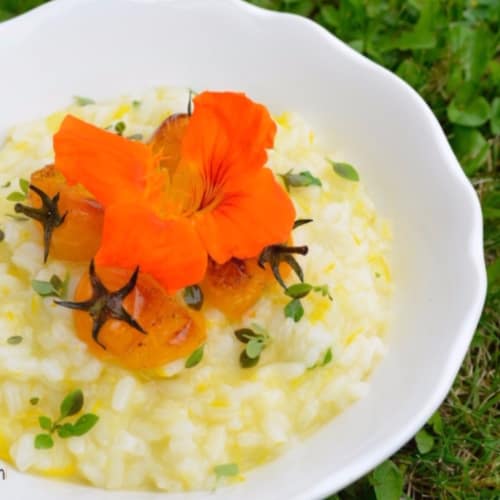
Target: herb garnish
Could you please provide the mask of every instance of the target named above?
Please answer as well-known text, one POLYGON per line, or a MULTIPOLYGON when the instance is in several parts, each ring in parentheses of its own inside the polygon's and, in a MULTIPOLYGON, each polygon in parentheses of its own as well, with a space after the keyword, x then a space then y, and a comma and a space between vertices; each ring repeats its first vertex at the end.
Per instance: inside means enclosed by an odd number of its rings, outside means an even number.
POLYGON ((85 106, 93 104, 95 104, 95 102, 93 99, 81 96, 73 96, 74 103, 79 106, 85 106))
POLYGON ((6 188, 10 187, 11 183, 11 181, 7 181, 2 185, 0 187, 2 188, 6 188))
POLYGON ((300 299, 308 295, 311 291, 319 293, 324 297, 328 297, 331 301, 333 299, 329 292, 329 288, 327 284, 316 286, 303 282, 301 283, 294 284, 285 289, 285 294, 290 297, 297 299, 300 299))
POLYGON ((296 322, 300 321, 304 314, 304 309, 302 304, 299 299, 294 299, 286 305, 284 309, 285 317, 291 318, 296 322))
POLYGON ((29 401, 32 406, 36 406, 39 403, 40 399, 39 397, 31 397, 29 401))
POLYGON ((292 285, 285 290, 285 294, 295 299, 299 299, 307 296, 312 289, 312 285, 305 283, 299 283, 292 285))
POLYGON ((1 242, 5 239, 5 235, 4 231, 0 229, 0 242, 1 242))
POLYGON ((30 182, 25 179, 20 179, 19 181, 19 185, 20 191, 16 191, 12 192, 8 195, 6 199, 9 201, 16 202, 24 201, 26 199, 28 192, 29 187, 29 183, 30 182))
POLYGON ((38 418, 41 429, 48 432, 39 434, 35 438, 34 446, 38 449, 48 449, 54 447, 53 434, 57 433, 59 437, 64 439, 75 436, 82 436, 91 430, 98 421, 99 417, 91 413, 84 414, 73 423, 67 422, 63 424, 61 422, 68 417, 73 416, 80 412, 84 403, 84 398, 83 393, 79 388, 66 396, 60 406, 60 416, 54 421, 45 415, 38 418))
POLYGON ((259 362, 261 353, 262 353, 263 349, 269 345, 271 339, 268 333, 264 328, 257 324, 254 323, 251 325, 253 329, 247 328, 238 329, 233 332, 238 340, 247 345, 240 355, 240 364, 242 368, 249 368, 254 366, 259 362))
MULTIPOLYGON (((286 295, 293 299, 284 307, 285 317, 291 318, 296 322, 300 321, 304 314, 304 309, 300 300, 306 296, 312 291, 319 293, 323 296, 333 300, 327 285, 314 286, 308 283, 304 283, 304 274, 301 267, 292 254, 306 255, 308 252, 308 246, 303 246, 272 245, 264 248, 258 259, 258 263, 260 267, 264 268, 265 263, 269 263, 271 269, 276 280, 282 287, 286 295), (299 279, 301 283, 294 284, 289 287, 283 281, 280 271, 280 264, 287 263, 291 268, 299 279)), ((294 222, 293 229, 294 229, 314 221, 311 219, 298 219, 294 222)))
POLYGON ((38 195, 42 202, 42 206, 40 208, 36 208, 18 203, 14 207, 15 213, 20 213, 41 223, 43 227, 44 239, 44 262, 46 262, 49 254, 51 238, 54 230, 58 227, 63 224, 68 212, 61 215, 58 208, 59 196, 59 192, 52 198, 36 186, 30 184, 28 188, 38 195))
POLYGON ((286 173, 278 175, 283 179, 286 189, 288 192, 290 187, 306 187, 315 185, 316 186, 322 186, 321 180, 313 175, 308 171, 302 171, 297 174, 293 173, 293 168, 286 173))
POLYGON ((126 126, 125 122, 121 121, 119 121, 114 125, 114 129, 117 134, 121 136, 122 136, 126 128, 126 126))
POLYGON ((353 166, 347 163, 341 162, 333 162, 332 160, 328 160, 336 174, 345 179, 351 181, 356 182, 360 180, 359 174, 353 166))
POLYGON ((325 366, 331 362, 333 358, 333 354, 330 346, 324 354, 321 360, 318 361, 313 365, 308 368, 310 370, 316 368, 325 366))
POLYGON ((304 309, 300 300, 308 295, 311 291, 319 293, 324 297, 327 297, 331 300, 333 300, 332 296, 330 295, 328 285, 314 286, 305 282, 294 284, 285 289, 285 294, 293 299, 286 305, 284 310, 285 316, 291 318, 297 323, 304 315, 304 309))
POLYGON ((69 281, 69 274, 66 274, 64 281, 57 275, 52 275, 49 281, 36 280, 32 280, 32 287, 35 292, 42 297, 54 297, 65 298, 67 293, 67 289, 69 281))
POLYGON ((195 366, 200 363, 203 357, 205 344, 203 344, 191 353, 191 354, 187 359, 185 363, 185 367, 187 368, 191 368, 195 366))
POLYGON ((216 480, 217 482, 221 479, 225 477, 233 477, 239 474, 239 468, 238 464, 234 463, 228 463, 224 464, 218 465, 214 467, 214 472, 216 476, 216 480))
POLYGON ((132 103, 132 107, 134 108, 138 108, 141 106, 142 102, 139 100, 133 100, 132 103))
POLYGON ((12 336, 7 339, 7 343, 11 345, 16 345, 20 344, 23 340, 23 337, 18 335, 14 335, 16 336, 12 336))
POLYGON ((64 301, 55 300, 56 304, 70 309, 86 311, 93 318, 92 335, 93 340, 104 349, 107 349, 99 340, 99 333, 105 322, 109 319, 116 319, 124 322, 141 333, 146 334, 144 330, 139 324, 128 312, 123 306, 123 301, 135 288, 139 271, 139 267, 137 267, 126 284, 121 288, 115 291, 109 291, 102 282, 96 273, 95 268, 94 260, 91 260, 89 268, 89 275, 92 288, 92 295, 88 300, 80 302, 64 301))
POLYGON ((203 293, 201 289, 198 285, 192 285, 185 288, 183 292, 183 298, 185 303, 191 308, 199 311, 202 307, 204 299, 203 293))

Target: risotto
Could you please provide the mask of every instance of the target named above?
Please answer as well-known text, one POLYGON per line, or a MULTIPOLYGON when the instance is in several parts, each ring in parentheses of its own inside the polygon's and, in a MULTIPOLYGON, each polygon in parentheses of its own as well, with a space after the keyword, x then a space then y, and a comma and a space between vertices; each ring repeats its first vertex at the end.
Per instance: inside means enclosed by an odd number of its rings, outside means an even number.
MULTIPOLYGON (((305 279, 303 285, 295 275, 282 273, 288 287, 284 292, 276 281, 240 316, 232 318, 207 301, 196 314, 203 315, 207 338, 190 354, 149 369, 131 369, 98 356, 75 334, 74 311, 56 305, 53 298, 73 298, 81 276, 88 270, 88 264, 50 257, 43 263, 44 242, 37 224, 13 207, 26 196, 27 182, 33 172, 54 161, 52 139, 67 113, 136 142, 146 141, 169 114, 186 112, 187 93, 184 89, 160 88, 141 95, 100 103, 78 97, 73 105, 42 120, 13 127, 0 150, 0 227, 3 238, 0 248, 0 458, 22 471, 87 483, 108 489, 153 489, 169 491, 212 489, 221 476, 229 476, 226 481, 243 480, 250 469, 269 461, 367 393, 370 374, 385 352, 384 334, 387 328, 393 288, 390 267, 391 232, 389 223, 379 217, 354 168, 335 161, 335 153, 316 142, 312 129, 297 114, 287 113, 274 117, 277 130, 273 148, 268 151, 267 165, 287 188, 298 220, 293 233, 293 247, 308 246, 308 254, 295 256, 305 279), (69 421, 68 436, 56 421, 61 416, 61 425, 69 421), (72 427, 80 417, 81 433, 72 427), (66 409, 60 406, 66 397, 66 409)), ((179 300, 193 298, 178 290, 179 300)))

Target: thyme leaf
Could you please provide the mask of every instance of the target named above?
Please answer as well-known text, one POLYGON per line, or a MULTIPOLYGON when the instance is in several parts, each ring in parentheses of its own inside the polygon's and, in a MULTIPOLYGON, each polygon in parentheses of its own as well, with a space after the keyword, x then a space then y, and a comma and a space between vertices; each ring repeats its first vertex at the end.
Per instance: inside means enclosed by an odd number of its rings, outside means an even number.
POLYGON ((73 424, 72 429, 72 436, 81 436, 87 433, 96 424, 99 419, 97 415, 91 413, 87 413, 78 418, 78 420, 73 424))
POLYGON ((242 368, 249 368, 253 367, 257 365, 260 359, 260 356, 259 356, 255 358, 250 358, 247 354, 246 350, 243 350, 240 355, 239 361, 242 368))
POLYGON ((73 416, 81 410, 83 406, 84 400, 83 392, 79 388, 66 396, 62 402, 60 408, 60 413, 61 417, 73 416))
POLYGON ((39 420, 39 424, 41 429, 50 431, 52 428, 53 424, 52 420, 48 417, 44 416, 40 416, 38 420, 39 420))
POLYGON ((79 106, 85 106, 93 104, 95 104, 95 102, 93 99, 86 97, 80 96, 74 95, 76 96, 73 96, 74 103, 79 106))
POLYGON ((203 358, 204 350, 205 345, 203 344, 191 353, 191 354, 187 359, 185 363, 185 367, 187 368, 191 368, 199 364, 203 358))
POLYGON ((287 304, 284 309, 285 317, 292 318, 296 322, 300 321, 304 314, 304 309, 300 299, 295 298, 287 304))
POLYGON ((28 191, 29 186, 29 182, 25 179, 21 178, 20 180, 19 178, 19 186, 20 190, 12 192, 8 195, 6 199, 9 201, 14 202, 18 202, 23 201, 26 199, 28 191))
POLYGON ((313 175, 308 171, 304 171, 297 173, 293 173, 293 168, 284 174, 279 174, 283 180, 285 185, 286 190, 289 191, 291 187, 299 187, 318 186, 322 186, 321 180, 313 175))
POLYGON ((267 331, 262 327, 256 324, 251 324, 257 332, 249 328, 242 328, 234 331, 236 338, 242 343, 246 344, 245 348, 240 355, 240 364, 242 368, 249 368, 255 366, 259 360, 262 352, 269 344, 271 339, 267 331))
POLYGON ((26 195, 20 192, 18 192, 17 191, 9 194, 6 199, 8 200, 6 201, 17 202, 23 201, 26 199, 26 195))
POLYGON ((324 354, 323 357, 314 364, 307 369, 311 370, 320 367, 326 366, 328 364, 332 361, 333 357, 332 349, 330 346, 324 354))
POLYGON ((32 280, 32 287, 35 292, 42 297, 57 297, 64 298, 67 293, 67 289, 69 281, 69 274, 67 274, 63 282, 58 275, 52 275, 49 281, 37 280, 32 280))
POLYGON ((23 337, 18 335, 14 335, 16 336, 12 336, 7 339, 7 343, 10 345, 17 345, 23 342, 23 337))
POLYGON ((332 361, 333 357, 331 346, 325 353, 325 354, 321 363, 321 366, 324 366, 328 364, 332 361))
POLYGON ((341 162, 335 162, 328 160, 336 174, 345 179, 354 182, 358 182, 360 179, 359 175, 355 168, 351 165, 347 163, 341 162))
POLYGON ((258 358, 260 355, 264 347, 264 343, 255 337, 254 339, 250 340, 247 345, 245 350, 248 357, 252 359, 258 358))
POLYGON ((126 126, 125 122, 121 121, 119 121, 114 125, 114 129, 117 134, 121 136, 122 136, 126 128, 126 126))
MULTIPOLYGON (((82 410, 84 402, 84 398, 82 390, 78 389, 68 394, 63 400, 60 406, 60 415, 55 421, 49 417, 43 415, 38 417, 39 426, 43 430, 48 432, 39 434, 35 438, 34 445, 36 449, 48 449, 54 446, 53 436, 55 432, 60 438, 65 439, 75 436, 81 436, 87 433, 95 426, 99 419, 97 415, 90 413, 85 414, 79 417, 74 423, 62 421, 69 417, 74 416, 82 410)), ((31 398, 31 404, 37 404, 39 400, 38 398, 31 398)))
POLYGON ((50 434, 44 433, 36 435, 34 445, 36 449, 49 449, 53 447, 54 446, 54 442, 50 434))
POLYGON ((285 290, 286 295, 295 299, 299 299, 304 297, 308 295, 313 288, 313 286, 307 283, 298 283, 293 285, 292 285, 285 290))
POLYGON ((216 476, 216 480, 218 481, 222 478, 227 477, 231 477, 235 476, 239 474, 239 466, 235 463, 227 463, 225 464, 221 464, 214 467, 214 472, 216 476))
POLYGON ((253 329, 247 328, 243 328, 241 329, 235 330, 234 333, 236 337, 239 341, 243 343, 247 343, 254 338, 255 338, 259 335, 252 330, 253 329))

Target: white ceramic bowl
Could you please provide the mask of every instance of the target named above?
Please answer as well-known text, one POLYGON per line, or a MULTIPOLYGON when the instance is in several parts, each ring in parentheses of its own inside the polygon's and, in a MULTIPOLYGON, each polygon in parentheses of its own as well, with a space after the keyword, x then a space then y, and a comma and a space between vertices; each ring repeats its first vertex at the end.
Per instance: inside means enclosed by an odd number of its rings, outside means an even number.
MULTIPOLYGON (((263 11, 237 0, 56 0, 26 15, 0 25, 0 140, 8 125, 39 116, 66 105, 74 94, 105 97, 158 85, 184 85, 199 89, 231 89, 245 91, 253 98, 267 104, 273 111, 294 110, 299 112, 356 167, 380 211, 394 222, 395 236, 396 315, 390 338, 390 352, 375 372, 369 395, 280 459, 248 474, 247 482, 209 494, 178 495, 112 492, 98 492, 99 500, 131 500, 163 498, 265 500, 321 498, 355 480, 384 460, 411 438, 444 399, 463 360, 482 309, 486 289, 482 247, 481 212, 476 196, 457 162, 435 117, 420 97, 400 79, 355 52, 310 21, 294 16, 263 11)), ((8 467, 8 480, 0 482, 1 498, 52 500, 97 498, 95 489, 54 482, 18 473, 8 467)))

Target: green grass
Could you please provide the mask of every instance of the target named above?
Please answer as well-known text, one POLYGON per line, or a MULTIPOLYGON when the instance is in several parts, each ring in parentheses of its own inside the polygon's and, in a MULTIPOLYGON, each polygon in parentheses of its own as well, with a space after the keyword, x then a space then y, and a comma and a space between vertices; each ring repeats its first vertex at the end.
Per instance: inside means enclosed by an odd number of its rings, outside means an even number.
MULTIPOLYGON (((253 3, 270 9, 297 13, 314 19, 360 52, 398 74, 417 90, 433 109, 464 169, 480 197, 485 220, 484 246, 488 265, 489 288, 486 306, 472 344, 450 394, 437 413, 419 434, 388 461, 367 476, 331 498, 363 500, 395 500, 401 497, 416 499, 487 499, 500 498, 500 411, 499 338, 500 320, 500 4, 499 0, 249 0, 253 3)), ((0 21, 45 2, 40 0, 0 0, 0 21)))

